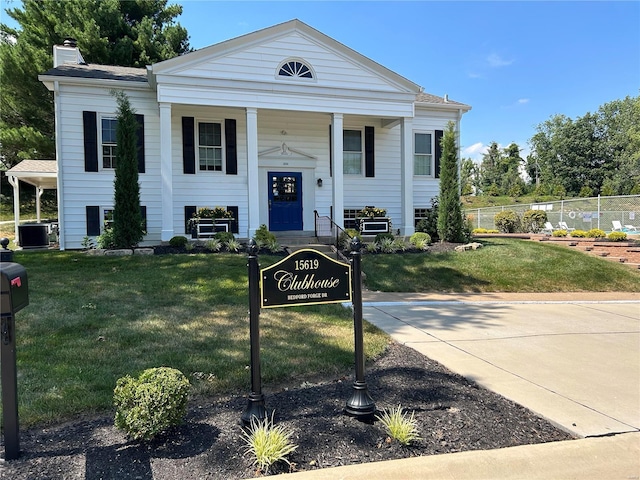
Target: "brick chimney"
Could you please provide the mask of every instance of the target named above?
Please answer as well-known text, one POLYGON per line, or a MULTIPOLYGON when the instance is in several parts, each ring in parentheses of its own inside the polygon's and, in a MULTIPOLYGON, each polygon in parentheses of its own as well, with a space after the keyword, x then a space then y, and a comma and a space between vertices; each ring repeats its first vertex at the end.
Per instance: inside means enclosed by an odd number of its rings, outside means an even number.
POLYGON ((86 64, 77 46, 77 41, 72 38, 66 38, 63 43, 63 45, 53 45, 53 63, 54 68, 66 64, 86 64))

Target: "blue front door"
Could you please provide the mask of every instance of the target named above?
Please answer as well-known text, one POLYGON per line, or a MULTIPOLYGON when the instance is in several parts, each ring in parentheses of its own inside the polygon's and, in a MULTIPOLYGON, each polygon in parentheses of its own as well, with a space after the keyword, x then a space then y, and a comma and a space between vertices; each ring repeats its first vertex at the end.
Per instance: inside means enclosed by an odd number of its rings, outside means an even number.
POLYGON ((278 231, 302 230, 303 226, 302 217, 302 174, 299 172, 268 172, 269 186, 269 231, 278 231))

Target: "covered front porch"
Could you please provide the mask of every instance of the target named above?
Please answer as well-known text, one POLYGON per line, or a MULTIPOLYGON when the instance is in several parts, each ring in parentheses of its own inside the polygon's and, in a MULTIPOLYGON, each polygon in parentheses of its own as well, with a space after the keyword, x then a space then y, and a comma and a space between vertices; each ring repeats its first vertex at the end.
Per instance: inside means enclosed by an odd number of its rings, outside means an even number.
POLYGON ((43 223, 41 204, 41 199, 45 190, 56 190, 58 173, 56 160, 31 160, 27 159, 8 170, 6 174, 9 182, 13 188, 13 202, 15 243, 23 247, 39 247, 48 246, 49 235, 58 231, 57 218, 43 223), (20 190, 20 181, 35 187, 35 197, 36 215, 35 224, 21 225, 20 190), (36 242, 40 245, 31 245, 36 242))

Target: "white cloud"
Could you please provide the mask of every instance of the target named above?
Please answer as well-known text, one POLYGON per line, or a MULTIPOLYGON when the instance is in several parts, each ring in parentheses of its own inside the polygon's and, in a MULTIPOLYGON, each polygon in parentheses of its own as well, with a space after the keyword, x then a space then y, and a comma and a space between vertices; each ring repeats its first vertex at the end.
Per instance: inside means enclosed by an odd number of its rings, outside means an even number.
POLYGON ((467 158, 471 158, 474 163, 480 163, 483 155, 487 152, 488 147, 481 142, 478 142, 462 149, 462 157, 467 158))
POLYGON ((520 105, 521 105, 529 103, 530 99, 526 98, 520 98, 522 99, 518 99, 517 103, 520 105))
POLYGON ((507 66, 512 64, 514 60, 508 60, 504 59, 499 55, 495 53, 491 53, 486 59, 487 62, 490 67, 495 67, 493 68, 507 66))

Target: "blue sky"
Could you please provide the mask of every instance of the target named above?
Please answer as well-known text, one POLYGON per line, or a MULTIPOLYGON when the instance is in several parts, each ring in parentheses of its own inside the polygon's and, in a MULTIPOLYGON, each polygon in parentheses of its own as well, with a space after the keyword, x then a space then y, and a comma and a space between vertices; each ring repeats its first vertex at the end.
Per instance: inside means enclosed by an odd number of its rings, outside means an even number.
POLYGON ((515 141, 528 154, 527 141, 534 135, 536 126, 556 113, 574 118, 596 111, 600 105, 621 98, 640 95, 640 2, 512 2, 460 1, 438 2, 415 1, 305 1, 223 2, 204 0, 182 0, 183 14, 178 20, 189 32, 191 46, 196 49, 296 18, 423 87, 427 92, 471 105, 473 110, 463 116, 461 135, 463 155, 481 160, 483 148, 494 140, 503 146, 515 141))
MULTIPOLYGON (((574 118, 597 110, 602 104, 629 96, 640 96, 640 2, 552 1, 465 1, 432 2, 428 1, 254 1, 168 0, 183 5, 183 13, 177 20, 189 31, 191 47, 197 49, 296 18, 423 87, 427 92, 471 105, 473 110, 463 116, 461 133, 462 155, 480 160, 485 147, 494 140, 504 147, 515 141, 523 150, 523 158, 529 152, 527 141, 534 135, 536 126, 558 113, 574 118)), ((2 7, 17 6, 19 2, 2 0, 2 7)), ((2 21, 8 20, 2 11, 2 21)))

